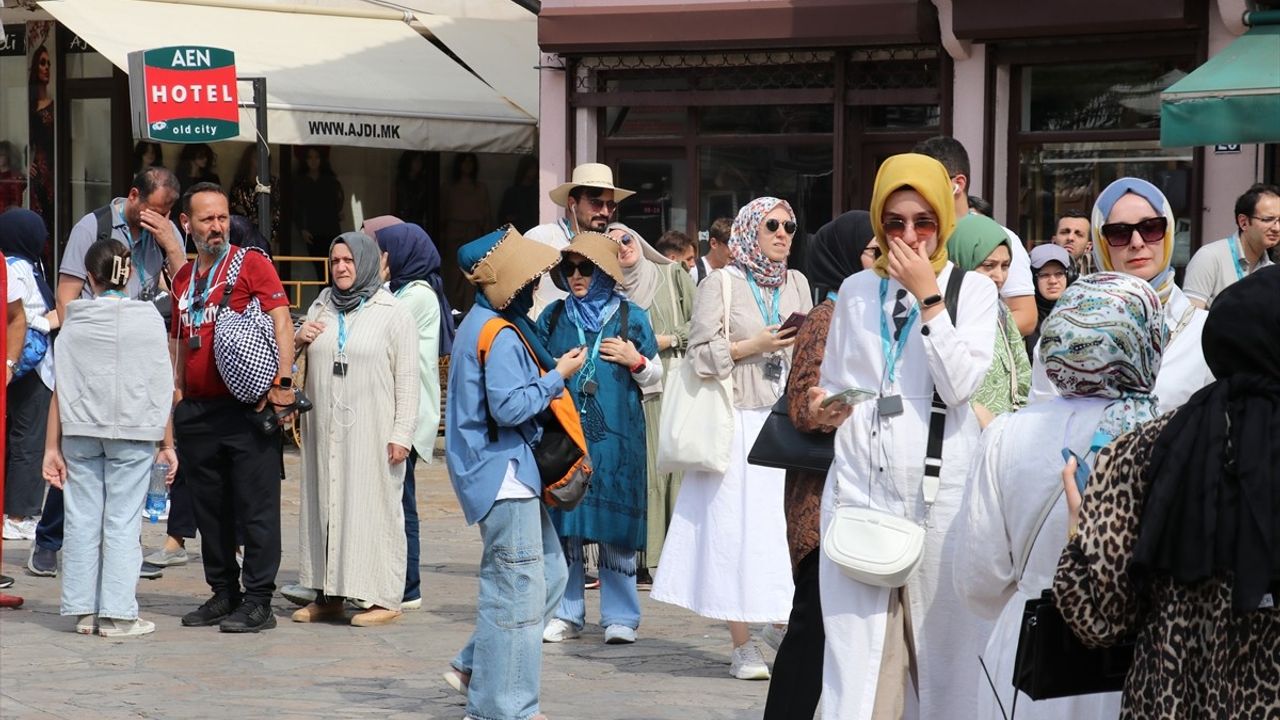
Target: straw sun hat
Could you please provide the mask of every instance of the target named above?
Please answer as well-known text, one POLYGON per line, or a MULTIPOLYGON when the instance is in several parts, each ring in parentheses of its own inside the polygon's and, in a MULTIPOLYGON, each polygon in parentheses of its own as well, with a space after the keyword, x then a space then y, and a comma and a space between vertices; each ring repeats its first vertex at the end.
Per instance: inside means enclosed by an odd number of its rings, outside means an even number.
POLYGON ((506 308, 521 290, 558 264, 561 257, 559 251, 543 243, 525 238, 509 224, 465 245, 459 251, 459 262, 468 281, 482 291, 493 308, 500 311, 506 308))
POLYGON ((566 207, 568 197, 573 188, 580 187, 597 188, 603 190, 612 190, 614 194, 614 202, 620 202, 635 192, 614 186, 612 169, 608 166, 598 163, 585 163, 574 168, 570 181, 562 184, 550 191, 549 196, 558 206, 566 207))
MULTIPOLYGON (((623 273, 618 257, 620 247, 617 242, 608 236, 597 232, 590 231, 577 234, 561 253, 575 253, 586 258, 596 265, 598 269, 608 275, 618 284, 623 283, 623 273)), ((552 272, 552 279, 556 286, 563 290, 569 291, 557 270, 552 272)))

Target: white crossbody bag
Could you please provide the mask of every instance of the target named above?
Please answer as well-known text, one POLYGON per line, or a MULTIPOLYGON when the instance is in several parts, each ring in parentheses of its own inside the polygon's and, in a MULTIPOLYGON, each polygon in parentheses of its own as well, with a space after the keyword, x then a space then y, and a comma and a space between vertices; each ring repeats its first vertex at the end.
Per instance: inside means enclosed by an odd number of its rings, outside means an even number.
MULTIPOLYGON (((868 507, 841 506, 838 482, 835 491, 835 507, 832 519, 822 539, 822 551, 850 578, 869 585, 892 588, 902 587, 916 571, 923 557, 926 528, 911 519, 868 507)), ((947 407, 935 389, 932 400, 922 488, 927 517, 939 491, 947 407)), ((946 289, 946 307, 954 325, 959 292, 964 272, 954 267, 946 289)))

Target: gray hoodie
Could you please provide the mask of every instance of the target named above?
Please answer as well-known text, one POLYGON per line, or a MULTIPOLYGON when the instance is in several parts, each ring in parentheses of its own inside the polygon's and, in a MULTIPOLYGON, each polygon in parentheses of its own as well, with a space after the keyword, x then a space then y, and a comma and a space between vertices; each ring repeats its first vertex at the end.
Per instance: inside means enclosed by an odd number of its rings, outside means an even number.
POLYGON ((63 435, 155 442, 162 439, 171 409, 174 386, 166 333, 162 319, 152 303, 106 297, 76 300, 69 304, 62 329, 54 345, 56 385, 63 435))

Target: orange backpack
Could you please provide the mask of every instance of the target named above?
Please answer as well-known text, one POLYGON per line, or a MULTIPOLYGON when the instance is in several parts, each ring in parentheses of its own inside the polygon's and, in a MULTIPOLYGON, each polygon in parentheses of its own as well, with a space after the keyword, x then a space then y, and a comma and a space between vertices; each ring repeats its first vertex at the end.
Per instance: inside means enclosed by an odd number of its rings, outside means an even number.
MULTIPOLYGON (((542 481, 542 498, 548 505, 567 511, 577 506, 588 490, 593 471, 579 415, 569 392, 563 391, 538 418, 542 427, 542 440, 532 448, 542 481)), ((482 372, 492 344, 500 331, 509 328, 520 337, 534 362, 538 364, 536 355, 516 326, 503 318, 497 317, 488 320, 482 328, 478 343, 478 357, 482 372)), ((486 412, 490 442, 497 442, 498 428, 491 415, 486 412)), ((541 374, 545 374, 546 370, 539 367, 541 374)))

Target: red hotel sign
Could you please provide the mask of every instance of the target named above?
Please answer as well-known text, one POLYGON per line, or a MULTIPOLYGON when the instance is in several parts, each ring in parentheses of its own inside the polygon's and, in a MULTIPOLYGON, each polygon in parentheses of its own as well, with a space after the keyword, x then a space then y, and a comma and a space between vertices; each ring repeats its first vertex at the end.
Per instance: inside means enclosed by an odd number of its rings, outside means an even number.
POLYGON ((239 135, 239 114, 234 53, 223 49, 193 46, 174 46, 129 53, 130 96, 134 135, 140 139, 177 143, 196 143, 233 139, 239 135))

